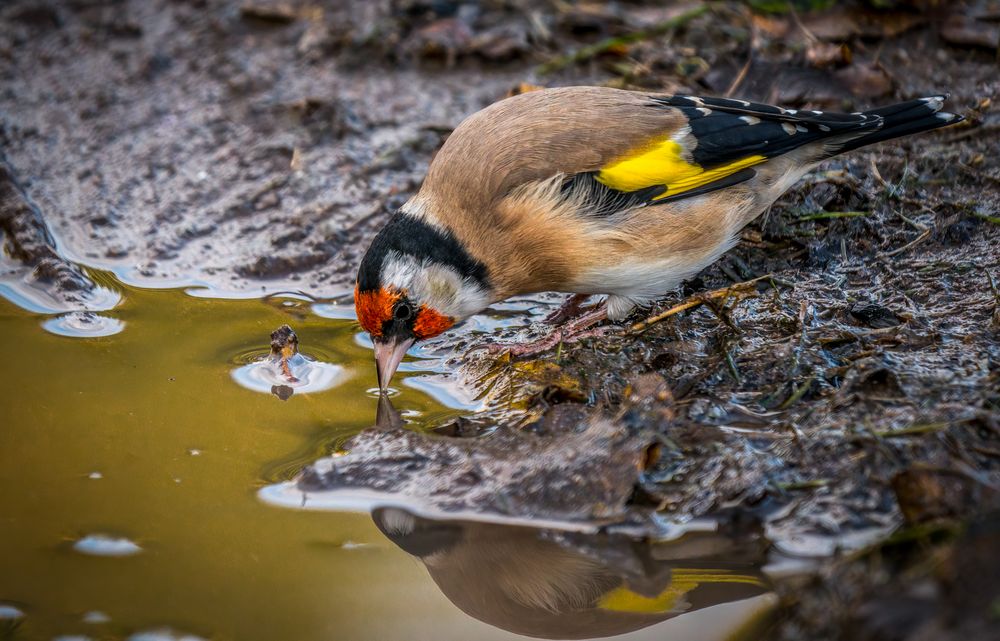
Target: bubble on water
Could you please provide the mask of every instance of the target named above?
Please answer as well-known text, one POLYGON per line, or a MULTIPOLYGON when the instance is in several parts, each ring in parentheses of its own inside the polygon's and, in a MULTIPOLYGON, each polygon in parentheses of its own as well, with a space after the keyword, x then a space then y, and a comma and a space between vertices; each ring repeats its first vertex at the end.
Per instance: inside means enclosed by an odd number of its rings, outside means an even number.
POLYGON ((88 477, 89 479, 98 480, 103 478, 103 474, 98 471, 94 471, 90 473, 89 472, 88 477))
POLYGON ((111 618, 104 612, 93 610, 85 613, 82 617, 82 622, 89 624, 102 624, 110 622, 111 618))
POLYGON ((350 540, 346 540, 339 546, 345 550, 351 550, 367 548, 372 547, 372 545, 368 543, 357 542, 350 540))
POLYGON ((190 448, 187 453, 191 456, 200 456, 202 452, 200 449, 194 448, 190 448))
POLYGON ((0 603, 0 620, 7 621, 12 621, 19 620, 25 617, 24 611, 14 605, 7 603, 0 603))
POLYGON ((96 556, 117 557, 131 556, 140 553, 143 549, 138 545, 125 537, 117 537, 101 534, 90 534, 76 541, 73 545, 74 550, 83 554, 96 556))
POLYGON ((46 320, 42 324, 43 329, 57 335, 72 337, 86 338, 110 336, 121 332, 126 325, 123 321, 91 312, 69 312, 46 320))
POLYGON ((335 301, 328 303, 316 303, 311 306, 312 312, 318 316, 329 319, 344 320, 356 320, 356 313, 353 305, 353 301, 335 301))
POLYGON ((205 639, 196 635, 176 631, 169 628, 159 628, 157 629, 136 632, 129 636, 126 641, 205 641, 205 639))
POLYGON ((311 393, 328 390, 342 383, 348 377, 345 367, 316 360, 301 354, 296 354, 287 359, 288 367, 291 377, 287 376, 276 359, 266 357, 233 370, 230 375, 239 385, 255 391, 283 396, 277 392, 285 391, 284 398, 293 395, 280 388, 289 388, 293 394, 311 393))

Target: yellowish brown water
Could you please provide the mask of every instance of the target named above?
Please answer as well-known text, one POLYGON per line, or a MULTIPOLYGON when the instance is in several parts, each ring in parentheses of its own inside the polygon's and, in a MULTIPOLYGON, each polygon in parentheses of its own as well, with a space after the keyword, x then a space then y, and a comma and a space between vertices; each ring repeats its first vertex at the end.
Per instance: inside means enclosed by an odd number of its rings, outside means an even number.
MULTIPOLYGON (((422 563, 382 535, 368 515, 296 511, 268 506, 255 497, 260 486, 292 477, 302 465, 335 449, 344 439, 373 422, 376 404, 370 351, 357 339, 353 322, 318 317, 306 301, 287 299, 236 301, 192 297, 180 291, 130 289, 97 275, 123 293, 123 303, 106 315, 123 321, 123 332, 100 338, 59 337, 40 328, 46 318, 0 300, 0 332, 3 348, 0 376, 0 605, 23 612, 21 619, 0 621, 0 638, 12 627, 11 639, 51 639, 67 634, 119 640, 141 631, 169 629, 206 638, 272 641, 434 639, 501 639, 518 637, 466 615, 441 592, 422 563), (230 372, 266 351, 269 332, 285 322, 296 329, 303 354, 346 368, 341 383, 324 392, 294 395, 287 401, 237 385, 230 372), (73 548, 86 535, 122 536, 142 548, 138 553, 120 557, 87 555, 73 548)), ((712 617, 713 608, 648 628, 627 638, 661 638, 680 625, 684 638, 721 638, 755 608, 739 602, 740 611, 712 617)), ((457 413, 418 389, 403 386, 395 404, 407 415, 432 422, 457 413)))

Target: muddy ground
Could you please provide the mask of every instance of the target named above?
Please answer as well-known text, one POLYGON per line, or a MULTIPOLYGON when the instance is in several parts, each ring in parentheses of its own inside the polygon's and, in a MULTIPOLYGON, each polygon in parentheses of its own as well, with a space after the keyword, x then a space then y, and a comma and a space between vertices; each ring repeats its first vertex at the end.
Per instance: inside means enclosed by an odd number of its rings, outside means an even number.
MULTIPOLYGON (((617 459, 631 491, 612 481, 615 511, 687 518, 736 507, 782 506, 768 526, 772 540, 790 554, 826 552, 856 532, 897 530, 897 538, 842 556, 811 584, 789 586, 774 638, 986 638, 999 624, 996 489, 1000 484, 1000 164, 998 157, 1000 2, 599 3, 398 0, 394 2, 134 1, 13 1, 0 8, 0 230, 5 238, 0 284, 42 310, 100 309, 116 303, 78 265, 110 269, 130 284, 204 286, 219 294, 252 294, 293 289, 321 299, 349 291, 360 254, 386 217, 416 189, 434 151, 464 116, 524 86, 586 84, 736 96, 798 107, 856 110, 939 91, 952 92, 949 108, 969 119, 958 127, 850 154, 809 175, 746 232, 739 246, 654 311, 666 310, 689 297, 766 275, 763 279, 637 330, 561 347, 538 363, 459 357, 467 384, 480 386, 494 408, 488 416, 438 429, 451 435, 511 429, 543 438, 573 433, 572 452, 588 440, 573 425, 601 425, 615 433, 638 435, 617 459)), ((570 478, 599 462, 582 454, 553 468, 570 478)), ((489 340, 519 338, 532 329, 514 328, 489 340)), ((484 336, 458 335, 462 348, 482 343, 484 336)))

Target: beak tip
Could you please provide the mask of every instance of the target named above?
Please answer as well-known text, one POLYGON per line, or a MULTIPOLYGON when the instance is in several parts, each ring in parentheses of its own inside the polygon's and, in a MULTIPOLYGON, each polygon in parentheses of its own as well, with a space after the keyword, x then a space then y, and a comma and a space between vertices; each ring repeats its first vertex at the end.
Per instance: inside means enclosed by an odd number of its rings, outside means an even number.
POLYGON ((376 371, 380 395, 384 395, 387 391, 394 375, 406 352, 413 343, 413 340, 397 340, 392 339, 385 341, 375 341, 375 349, 376 371))

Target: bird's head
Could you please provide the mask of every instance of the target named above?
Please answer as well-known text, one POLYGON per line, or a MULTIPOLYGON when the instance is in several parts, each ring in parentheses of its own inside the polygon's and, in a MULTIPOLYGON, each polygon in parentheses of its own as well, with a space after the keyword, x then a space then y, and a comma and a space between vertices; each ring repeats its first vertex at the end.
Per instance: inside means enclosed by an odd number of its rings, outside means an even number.
POLYGON ((400 211, 376 236, 361 262, 355 293, 355 305, 358 321, 373 340, 380 389, 385 390, 408 349, 416 342, 437 336, 492 303, 485 266, 471 257, 454 235, 417 217, 400 211))

